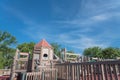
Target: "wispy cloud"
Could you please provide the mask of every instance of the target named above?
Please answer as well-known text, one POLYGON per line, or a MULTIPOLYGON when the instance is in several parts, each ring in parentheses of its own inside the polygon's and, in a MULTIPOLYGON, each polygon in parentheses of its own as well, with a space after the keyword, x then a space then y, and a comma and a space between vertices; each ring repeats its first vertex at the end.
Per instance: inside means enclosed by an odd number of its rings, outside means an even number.
POLYGON ((73 36, 72 36, 69 34, 61 34, 59 37, 60 40, 65 43, 72 47, 80 50, 84 50, 86 48, 91 47, 98 46, 103 48, 109 46, 110 44, 110 42, 104 41, 104 39, 99 40, 101 39, 98 38, 97 40, 97 37, 90 37, 83 35, 79 34, 79 37, 75 39, 75 37, 73 40, 73 36))
POLYGON ((95 0, 97 1, 91 0, 92 1, 85 0, 84 2, 83 0, 81 6, 77 9, 79 10, 77 14, 73 20, 73 18, 68 20, 59 20, 53 21, 60 24, 67 24, 78 25, 75 27, 80 27, 84 26, 88 27, 86 26, 94 25, 101 22, 106 21, 114 17, 120 17, 120 11, 115 9, 119 9, 120 5, 120 1, 119 0, 113 1, 115 0, 105 0, 107 1, 99 0, 95 0), (86 17, 81 17, 81 16, 85 16, 86 17))
POLYGON ((91 16, 87 17, 89 18, 82 19, 78 19, 63 21, 53 21, 59 24, 65 24, 72 25, 76 25, 73 27, 86 27, 84 26, 89 27, 91 26, 89 25, 95 25, 102 22, 109 21, 111 19, 116 17, 116 18, 120 17, 120 12, 110 12, 112 13, 106 12, 108 13, 102 13, 97 15, 91 16))
POLYGON ((37 23, 32 20, 25 15, 20 11, 19 10, 14 8, 11 6, 9 6, 5 4, 0 4, 0 7, 4 10, 13 15, 23 22, 24 24, 29 25, 36 25, 37 23))

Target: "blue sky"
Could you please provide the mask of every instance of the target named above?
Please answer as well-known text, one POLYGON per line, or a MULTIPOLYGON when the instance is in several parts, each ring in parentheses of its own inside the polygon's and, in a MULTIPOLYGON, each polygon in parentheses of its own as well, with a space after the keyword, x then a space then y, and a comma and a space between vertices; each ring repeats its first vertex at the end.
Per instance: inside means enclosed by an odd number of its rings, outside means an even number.
POLYGON ((99 46, 103 48, 111 46, 114 47, 120 47, 120 19, 120 0, 0 0, 0 30, 7 31, 9 32, 17 38, 18 42, 18 43, 29 42, 33 41, 37 43, 38 42, 43 38, 47 40, 48 42, 53 43, 51 42, 56 42, 60 44, 68 49, 72 49, 73 50, 77 53, 82 53, 82 51, 86 48, 94 46, 99 46))

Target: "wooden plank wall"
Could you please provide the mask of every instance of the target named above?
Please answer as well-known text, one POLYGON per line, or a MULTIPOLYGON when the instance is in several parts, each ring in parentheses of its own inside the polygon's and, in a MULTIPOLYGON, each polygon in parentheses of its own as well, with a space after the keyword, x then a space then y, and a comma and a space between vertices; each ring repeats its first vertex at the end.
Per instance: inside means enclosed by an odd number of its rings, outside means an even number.
POLYGON ((55 69, 42 69, 38 72, 28 72, 26 75, 26 79, 22 79, 25 80, 57 80, 57 70, 55 69))
POLYGON ((89 62, 73 63, 68 63, 56 64, 56 69, 58 69, 58 80, 120 80, 120 61, 118 60, 116 61, 105 61, 93 62, 89 62))

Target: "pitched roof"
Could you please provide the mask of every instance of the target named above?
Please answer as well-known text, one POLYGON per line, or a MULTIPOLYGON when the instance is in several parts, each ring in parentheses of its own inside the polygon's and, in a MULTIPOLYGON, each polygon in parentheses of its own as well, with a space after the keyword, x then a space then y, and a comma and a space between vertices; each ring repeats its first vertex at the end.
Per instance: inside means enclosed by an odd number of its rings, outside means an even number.
POLYGON ((52 48, 52 47, 44 38, 43 40, 39 42, 39 43, 34 46, 36 47, 47 47, 52 48))

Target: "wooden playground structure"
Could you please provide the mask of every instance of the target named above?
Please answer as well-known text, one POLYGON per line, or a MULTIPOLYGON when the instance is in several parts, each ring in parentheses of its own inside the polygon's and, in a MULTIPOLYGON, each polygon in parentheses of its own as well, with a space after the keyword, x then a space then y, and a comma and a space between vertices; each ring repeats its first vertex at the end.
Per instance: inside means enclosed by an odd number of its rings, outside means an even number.
MULTIPOLYGON (((15 53, 13 64, 10 73, 10 80, 120 80, 120 60, 105 60, 97 59, 96 61, 91 60, 94 58, 84 57, 83 57, 77 54, 68 53, 67 54, 66 49, 61 50, 61 56, 60 58, 55 55, 52 47, 46 40, 42 40, 42 41, 35 45, 34 50, 32 57, 32 59, 30 59, 30 54, 28 53, 22 53, 18 50, 16 50, 16 55, 15 53), (73 56, 74 54, 74 58, 68 58, 68 56, 73 56)), ((1 80, 9 80, 7 79, 0 79, 1 80)))

